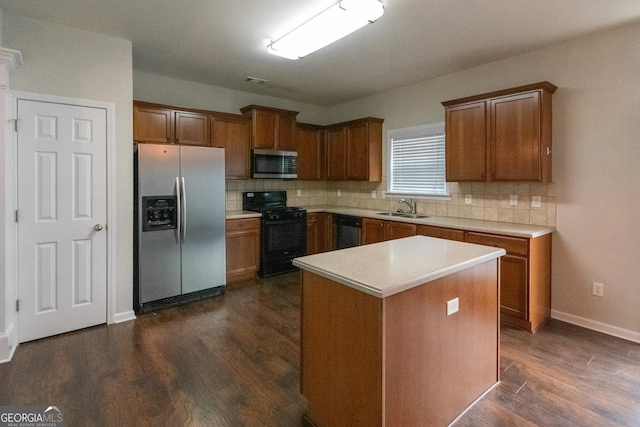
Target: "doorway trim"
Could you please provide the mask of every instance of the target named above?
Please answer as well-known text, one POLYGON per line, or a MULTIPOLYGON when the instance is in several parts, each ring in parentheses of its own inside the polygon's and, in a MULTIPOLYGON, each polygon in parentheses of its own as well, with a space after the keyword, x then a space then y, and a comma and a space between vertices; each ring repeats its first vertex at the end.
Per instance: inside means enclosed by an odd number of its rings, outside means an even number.
MULTIPOLYGON (((115 181, 116 175, 115 156, 115 103, 98 101, 19 91, 10 91, 12 111, 12 118, 17 119, 18 100, 23 100, 61 104, 83 107, 101 108, 106 111, 106 135, 107 209, 107 264, 106 269, 107 279, 106 283, 107 289, 106 314, 107 324, 117 323, 123 319, 117 319, 116 312, 115 261, 117 244, 116 237, 116 188, 115 181)), ((17 148, 18 136, 17 132, 12 132, 11 164, 13 165, 13 180, 11 200, 12 206, 10 212, 17 210, 17 194, 18 190, 17 173, 17 148)), ((7 296, 13 294, 15 298, 19 297, 18 279, 17 275, 18 269, 17 249, 12 256, 15 278, 12 293, 7 288, 7 296)), ((19 326, 17 313, 14 312, 13 320, 16 327, 14 332, 17 336, 19 326)), ((15 236, 18 237, 16 224, 15 236)))

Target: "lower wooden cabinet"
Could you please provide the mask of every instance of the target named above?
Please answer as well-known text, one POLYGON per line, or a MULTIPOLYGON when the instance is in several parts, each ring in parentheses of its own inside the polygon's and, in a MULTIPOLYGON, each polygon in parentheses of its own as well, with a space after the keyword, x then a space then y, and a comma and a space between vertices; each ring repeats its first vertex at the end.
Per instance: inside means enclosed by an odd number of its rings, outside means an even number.
POLYGON ((504 248, 508 253, 501 258, 501 290, 500 294, 501 316, 502 323, 533 332, 550 318, 551 302, 551 234, 531 239, 511 237, 472 232, 466 232, 466 242, 504 248))
POLYGON ((447 240, 464 241, 465 239, 465 232, 461 230, 422 225, 417 226, 416 234, 431 237, 447 239, 447 240))
POLYGON ((324 252, 331 250, 331 214, 327 213, 307 213, 307 255, 311 255, 324 252))
POLYGON ((260 254, 260 218, 248 218, 246 219, 231 219, 226 221, 226 276, 228 282, 254 277, 259 268, 260 254))
POLYGON ((362 244, 368 244, 412 236, 416 234, 417 225, 413 224, 394 221, 381 220, 369 218, 362 218, 362 244))

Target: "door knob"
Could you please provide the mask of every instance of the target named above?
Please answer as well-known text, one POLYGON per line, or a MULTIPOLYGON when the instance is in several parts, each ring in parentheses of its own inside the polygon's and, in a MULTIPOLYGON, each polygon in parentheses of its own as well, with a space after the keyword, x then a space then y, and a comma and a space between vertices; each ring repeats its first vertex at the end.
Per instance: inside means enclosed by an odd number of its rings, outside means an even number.
POLYGON ((101 224, 97 224, 92 228, 96 231, 101 231, 103 229, 103 225, 101 224))

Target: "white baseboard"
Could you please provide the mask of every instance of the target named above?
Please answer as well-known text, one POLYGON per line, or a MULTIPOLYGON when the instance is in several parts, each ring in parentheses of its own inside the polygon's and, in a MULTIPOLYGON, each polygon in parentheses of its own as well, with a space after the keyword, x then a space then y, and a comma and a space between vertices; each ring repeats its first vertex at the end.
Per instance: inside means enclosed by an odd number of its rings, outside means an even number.
POLYGON ((17 346, 17 339, 14 335, 15 331, 13 324, 12 323, 6 331, 0 334, 0 363, 10 362, 17 346))
POLYGON ((589 329, 638 343, 640 343, 640 332, 633 331, 590 319, 585 318, 571 314, 555 310, 551 310, 551 318, 569 323, 589 329))
POLYGON ((136 318, 135 313, 132 309, 131 311, 116 313, 114 317, 114 322, 115 324, 133 320, 137 319, 136 318))

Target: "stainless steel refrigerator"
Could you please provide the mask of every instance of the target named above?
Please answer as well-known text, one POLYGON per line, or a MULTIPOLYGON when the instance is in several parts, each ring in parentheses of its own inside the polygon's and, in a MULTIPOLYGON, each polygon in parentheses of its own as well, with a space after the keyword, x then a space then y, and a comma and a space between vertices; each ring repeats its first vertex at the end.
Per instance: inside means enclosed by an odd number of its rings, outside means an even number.
POLYGON ((136 312, 146 312, 160 307, 182 303, 200 298, 224 294, 226 279, 224 149, 215 148, 152 144, 137 144, 134 156, 135 179, 134 187, 134 308, 136 312))

